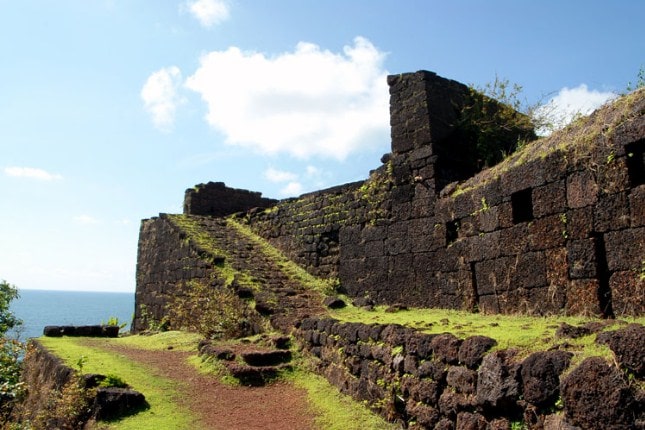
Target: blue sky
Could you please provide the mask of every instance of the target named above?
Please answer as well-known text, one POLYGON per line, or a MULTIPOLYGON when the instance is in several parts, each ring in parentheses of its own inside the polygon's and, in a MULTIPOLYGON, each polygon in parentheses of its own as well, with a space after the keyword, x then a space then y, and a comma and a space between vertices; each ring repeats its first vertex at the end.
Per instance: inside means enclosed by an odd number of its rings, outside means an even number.
POLYGON ((595 104, 625 90, 645 62, 645 36, 642 30, 645 2, 638 0, 604 1, 571 1, 291 0, 262 1, 170 0, 156 1, 130 0, 0 0, 0 278, 26 289, 134 291, 139 221, 162 212, 181 213, 184 190, 198 183, 220 180, 233 187, 260 191, 267 197, 281 198, 364 178, 389 148, 387 75, 426 69, 446 77, 481 86, 499 76, 522 85, 527 102, 553 99, 562 105, 595 104))

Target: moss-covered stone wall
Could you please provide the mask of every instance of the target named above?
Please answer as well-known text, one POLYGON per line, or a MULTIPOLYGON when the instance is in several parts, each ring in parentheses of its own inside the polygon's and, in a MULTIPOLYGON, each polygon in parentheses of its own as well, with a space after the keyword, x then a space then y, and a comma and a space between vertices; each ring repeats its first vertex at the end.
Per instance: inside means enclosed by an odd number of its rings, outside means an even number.
POLYGON ((462 340, 450 333, 429 334, 394 324, 368 324, 343 322, 329 318, 310 318, 303 320, 295 334, 304 350, 311 354, 320 372, 343 392, 368 405, 389 420, 404 423, 406 428, 423 429, 444 429, 575 428, 592 429, 608 427, 625 429, 638 427, 645 417, 643 406, 643 339, 645 328, 637 324, 596 335, 597 342, 607 344, 616 356, 616 363, 611 363, 600 357, 587 358, 571 368, 573 353, 562 350, 539 351, 523 357, 517 350, 498 348, 496 340, 483 336, 472 336, 462 340))

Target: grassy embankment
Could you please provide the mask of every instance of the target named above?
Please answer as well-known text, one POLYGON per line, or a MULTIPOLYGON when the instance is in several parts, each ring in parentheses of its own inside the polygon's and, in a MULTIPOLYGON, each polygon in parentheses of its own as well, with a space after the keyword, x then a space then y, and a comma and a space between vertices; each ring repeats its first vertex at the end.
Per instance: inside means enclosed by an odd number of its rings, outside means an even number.
POLYGON ((343 309, 331 311, 333 317, 342 321, 353 322, 389 324, 396 323, 428 333, 442 333, 449 332, 462 339, 470 336, 479 335, 491 337, 498 342, 494 350, 514 348, 519 350, 518 359, 533 352, 547 350, 557 345, 562 349, 574 352, 572 367, 589 356, 613 357, 609 347, 595 344, 596 335, 592 334, 576 339, 558 339, 555 334, 561 323, 579 326, 593 322, 600 322, 607 325, 602 330, 615 330, 628 323, 636 323, 645 324, 645 316, 634 318, 623 318, 615 320, 601 320, 597 318, 574 316, 554 316, 542 317, 519 315, 486 315, 453 310, 427 309, 412 309, 395 312, 385 312, 386 306, 378 306, 372 311, 361 310, 351 305, 343 309))

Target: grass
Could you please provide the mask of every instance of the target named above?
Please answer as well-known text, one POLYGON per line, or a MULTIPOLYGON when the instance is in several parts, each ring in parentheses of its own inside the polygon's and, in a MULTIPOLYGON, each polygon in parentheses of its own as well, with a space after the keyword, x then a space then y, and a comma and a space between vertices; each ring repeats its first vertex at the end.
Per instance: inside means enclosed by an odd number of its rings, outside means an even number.
MULTIPOLYGON (((398 324, 416 329, 426 333, 440 333, 449 332, 462 339, 476 335, 488 336, 496 340, 498 344, 495 349, 515 348, 520 350, 520 358, 533 352, 546 350, 559 343, 564 343, 565 339, 556 339, 555 332, 561 323, 567 323, 571 325, 579 325, 598 320, 584 317, 562 316, 538 317, 519 315, 487 315, 454 310, 436 309, 412 309, 392 313, 385 312, 386 306, 378 306, 372 311, 366 311, 349 305, 345 308, 329 312, 331 316, 342 321, 353 322, 388 324, 398 324)), ((605 345, 595 345, 595 334, 576 339, 567 339, 564 348, 574 353, 573 365, 586 357, 595 356, 611 357, 611 351, 605 345)), ((632 322, 645 323, 645 316, 620 320, 604 329, 617 329, 621 324, 632 322)))
POLYGON ((338 389, 330 385, 325 378, 308 371, 296 370, 289 377, 295 386, 306 390, 311 409, 316 415, 315 422, 318 428, 328 430, 392 430, 400 428, 399 426, 389 423, 369 410, 366 406, 341 393, 338 389))
MULTIPOLYGON (((96 373, 117 375, 136 390, 143 392, 150 407, 134 415, 115 421, 106 423, 104 428, 116 430, 155 430, 171 428, 176 429, 191 429, 196 428, 195 419, 186 411, 179 408, 176 401, 178 394, 176 389, 177 381, 153 375, 148 368, 124 357, 86 344, 86 340, 82 338, 65 337, 61 338, 40 338, 39 341, 63 360, 70 367, 78 369, 77 363, 84 357, 82 369, 83 373, 96 373)), ((121 339, 105 341, 118 343, 121 339)), ((150 340, 141 339, 145 344, 150 340)))
POLYGON ((110 340, 116 344, 139 349, 152 350, 163 350, 172 349, 178 351, 196 351, 196 345, 204 337, 196 333, 191 333, 179 331, 167 331, 148 336, 144 335, 138 335, 128 336, 110 340))

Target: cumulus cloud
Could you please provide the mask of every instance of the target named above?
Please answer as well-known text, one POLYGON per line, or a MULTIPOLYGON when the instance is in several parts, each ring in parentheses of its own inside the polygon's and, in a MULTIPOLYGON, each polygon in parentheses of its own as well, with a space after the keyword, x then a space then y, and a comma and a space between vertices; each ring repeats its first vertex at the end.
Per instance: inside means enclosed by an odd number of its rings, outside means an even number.
POLYGON ((226 20, 230 17, 229 7, 226 1, 218 0, 194 0, 185 2, 185 6, 190 13, 199 21, 202 26, 209 27, 220 23, 226 20))
POLYGON ((301 194, 302 194, 303 188, 302 184, 301 183, 296 181, 291 181, 293 182, 290 182, 284 187, 280 190, 280 194, 283 196, 297 196, 301 194))
POLYGON ((586 84, 582 84, 577 87, 573 88, 566 87, 561 89, 557 95, 550 99, 547 103, 536 110, 536 115, 545 119, 548 125, 537 130, 538 134, 545 135, 551 132, 562 128, 571 122, 572 120, 581 115, 588 115, 608 101, 617 97, 617 94, 610 92, 604 92, 596 90, 589 90, 586 84))
POLYGON ((264 175, 269 181, 278 183, 281 182, 293 181, 299 178, 297 174, 291 172, 278 170, 273 168, 268 168, 264 173, 264 175))
POLYGON ((299 42, 294 51, 272 56, 256 52, 245 52, 234 46, 224 51, 213 51, 203 56, 195 73, 186 80, 186 87, 198 93, 208 106, 206 120, 211 126, 224 134, 227 144, 248 147, 266 154, 285 153, 301 158, 324 156, 341 160, 354 151, 379 145, 389 138, 389 97, 386 79, 387 71, 383 69, 384 54, 365 38, 357 37, 352 44, 344 47, 342 53, 335 53, 310 43, 299 42))
POLYGON ((5 167, 4 170, 5 175, 12 177, 17 177, 33 179, 46 181, 50 181, 62 179, 62 176, 58 174, 53 174, 46 171, 42 169, 37 168, 25 167, 20 167, 15 166, 11 167, 5 167))
POLYGON ((146 110, 149 112, 156 127, 162 130, 167 131, 171 129, 174 123, 175 115, 177 107, 181 100, 179 96, 178 90, 181 85, 182 79, 181 72, 179 68, 175 66, 163 68, 155 72, 149 76, 141 91, 141 97, 144 102, 146 110))

